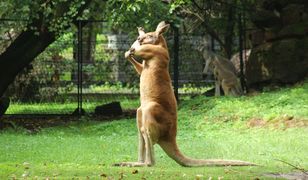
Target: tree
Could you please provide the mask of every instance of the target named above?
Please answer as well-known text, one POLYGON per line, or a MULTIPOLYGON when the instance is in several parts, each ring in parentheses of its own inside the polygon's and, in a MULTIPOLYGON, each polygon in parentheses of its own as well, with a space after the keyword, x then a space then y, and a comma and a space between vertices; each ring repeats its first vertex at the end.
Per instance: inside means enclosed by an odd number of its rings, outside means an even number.
POLYGON ((3 95, 9 84, 13 82, 16 75, 24 68, 32 62, 37 55, 38 55, 53 42, 57 39, 57 37, 65 31, 73 23, 79 18, 92 1, 90 0, 83 1, 69 0, 42 1, 44 0, 34 1, 29 0, 23 1, 16 1, 12 0, 12 1, 1 2, 2 7, 0 17, 22 17, 23 21, 15 24, 22 28, 16 28, 16 33, 18 35, 0 56, 0 97, 3 95), (10 7, 4 9, 3 7, 10 7), (16 12, 15 9, 19 9, 16 12))
MULTIPOLYGON (((169 15, 169 6, 161 1, 141 0, 137 1, 127 0, 111 0, 107 1, 93 0, 85 0, 81 1, 75 0, 40 0, 36 1, 28 0, 19 1, 13 0, 9 0, 4 2, 0 2, 0 18, 7 17, 14 19, 23 19, 14 23, 14 33, 17 36, 6 43, 10 45, 0 55, 0 97, 3 95, 9 84, 13 82, 16 75, 24 68, 28 65, 43 51, 74 23, 80 18, 88 19, 92 17, 105 20, 108 22, 110 29, 118 32, 124 29, 126 32, 130 31, 137 34, 136 29, 137 26, 145 25, 146 27, 151 27, 157 24, 162 14, 168 16, 164 16, 165 20, 172 20, 169 15)), ((10 31, 11 27, 6 29, 1 27, 0 34, 10 31)))
POLYGON ((228 0, 230 1, 222 0, 217 1, 209 0, 175 0, 172 4, 171 11, 174 11, 180 16, 184 19, 187 31, 193 31, 200 27, 213 38, 217 41, 222 48, 223 52, 226 57, 230 58, 234 52, 234 40, 236 35, 235 30, 237 19, 237 13, 240 5, 237 0, 228 0))

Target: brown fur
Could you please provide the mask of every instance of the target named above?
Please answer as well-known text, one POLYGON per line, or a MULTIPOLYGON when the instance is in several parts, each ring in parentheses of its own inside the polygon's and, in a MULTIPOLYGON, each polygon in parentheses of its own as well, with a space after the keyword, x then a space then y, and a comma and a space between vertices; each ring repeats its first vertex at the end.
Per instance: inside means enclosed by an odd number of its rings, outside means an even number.
POLYGON ((215 79, 215 96, 220 96, 220 86, 221 86, 223 90, 225 95, 238 96, 243 95, 243 92, 239 81, 236 74, 236 70, 234 66, 231 61, 223 57, 213 53, 209 52, 203 52, 203 56, 206 61, 206 65, 203 72, 205 74, 209 74, 207 73, 211 70, 213 72, 215 79))
POLYGON ((177 105, 171 83, 171 79, 168 71, 169 59, 169 55, 166 42, 162 35, 170 26, 164 22, 161 22, 158 26, 155 32, 145 33, 140 27, 138 40, 134 43, 129 51, 125 53, 125 57, 131 61, 140 76, 140 95, 141 105, 137 111, 137 123, 139 135, 139 139, 138 162, 123 162, 115 164, 117 166, 152 166, 155 164, 154 155, 154 144, 159 144, 166 153, 179 164, 183 166, 214 166, 237 165, 235 166, 254 165, 250 163, 241 161, 209 160, 198 160, 189 158, 183 155, 179 150, 176 142, 177 122, 177 105), (143 60, 143 64, 140 63, 135 60, 134 56, 140 56, 143 60))

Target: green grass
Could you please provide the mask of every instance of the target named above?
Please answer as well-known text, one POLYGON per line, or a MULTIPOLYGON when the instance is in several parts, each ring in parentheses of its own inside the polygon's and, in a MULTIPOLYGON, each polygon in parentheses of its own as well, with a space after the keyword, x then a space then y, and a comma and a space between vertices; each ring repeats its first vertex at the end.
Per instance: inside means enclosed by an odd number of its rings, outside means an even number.
MULTIPOLYGON (((58 102, 50 103, 24 103, 12 102, 6 113, 7 114, 70 114, 76 109, 78 105, 77 102, 68 102, 62 103, 58 102)), ((88 101, 89 100, 84 100, 83 105, 83 109, 88 113, 93 113, 96 106, 100 105, 114 101, 118 101, 121 103, 121 107, 124 109, 133 109, 139 106, 139 99, 117 98, 112 98, 110 99, 102 99, 100 102, 99 99, 88 101)))
POLYGON ((246 122, 254 118, 262 119, 267 122, 276 121, 284 118, 288 118, 308 120, 308 82, 291 88, 284 88, 276 91, 266 92, 253 96, 245 96, 237 98, 229 97, 214 97, 210 98, 204 97, 199 97, 185 101, 181 104, 179 113, 185 120, 186 124, 193 124, 199 126, 205 124, 205 125, 215 123, 222 123, 228 122, 242 126, 246 122), (200 118, 197 122, 191 123, 190 121, 195 118, 200 118), (194 118, 189 118, 193 116, 194 118))
POLYGON ((155 147, 156 166, 147 168, 127 168, 110 166, 116 162, 137 160, 137 131, 134 119, 125 119, 109 122, 97 122, 89 121, 73 122, 64 126, 47 128, 37 133, 33 134, 23 129, 6 129, 0 133, 0 179, 18 178, 39 179, 47 178, 56 179, 88 179, 122 179, 180 179, 217 179, 221 176, 225 179, 272 179, 263 175, 267 173, 281 173, 294 172, 294 168, 277 160, 282 160, 304 169, 308 170, 308 127, 285 128, 281 126, 271 126, 272 122, 287 116, 293 120, 299 119, 304 122, 308 122, 308 83, 291 88, 287 88, 271 92, 267 92, 254 96, 237 98, 225 97, 218 98, 198 97, 190 99, 182 100, 179 107, 178 142, 180 148, 186 155, 197 158, 214 158, 237 159, 253 162, 259 165, 254 167, 213 167, 185 168, 178 165, 166 155, 159 147, 155 147), (259 128, 249 128, 246 123, 252 118, 261 118, 270 125, 259 128))

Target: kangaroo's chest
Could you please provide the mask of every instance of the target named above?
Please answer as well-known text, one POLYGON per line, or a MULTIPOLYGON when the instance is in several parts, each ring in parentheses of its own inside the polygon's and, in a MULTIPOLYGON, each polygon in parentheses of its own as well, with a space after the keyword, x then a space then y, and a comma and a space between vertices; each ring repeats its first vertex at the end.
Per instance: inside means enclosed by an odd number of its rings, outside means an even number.
POLYGON ((168 96, 170 96, 170 92, 172 92, 171 80, 167 70, 161 69, 144 69, 141 74, 140 79, 140 91, 141 101, 157 101, 163 99, 168 99, 168 96))

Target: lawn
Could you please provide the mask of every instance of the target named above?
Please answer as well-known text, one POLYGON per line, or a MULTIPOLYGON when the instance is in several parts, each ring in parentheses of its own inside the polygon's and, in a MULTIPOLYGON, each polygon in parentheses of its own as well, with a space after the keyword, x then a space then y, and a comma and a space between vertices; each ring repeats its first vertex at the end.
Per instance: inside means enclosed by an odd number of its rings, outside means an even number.
POLYGON ((137 159, 137 131, 134 119, 123 119, 105 122, 99 121, 94 121, 89 117, 84 117, 80 122, 71 122, 66 125, 41 129, 39 132, 33 133, 22 128, 8 129, 0 131, 0 179, 21 179, 25 178, 32 179, 154 179, 211 179, 267 179, 275 178, 265 174, 297 172, 308 169, 308 82, 291 88, 286 88, 239 98, 225 97, 202 97, 186 98, 182 100, 179 106, 178 143, 180 148, 186 155, 197 158, 213 158, 238 159, 256 163, 259 166, 247 167, 213 167, 185 168, 178 165, 164 154, 160 147, 155 147, 156 164, 154 167, 136 168, 112 167, 113 163, 123 161, 132 161, 137 159))
MULTIPOLYGON (((28 103, 12 102, 6 113, 7 114, 70 114, 74 112, 78 105, 77 101, 74 102, 70 101, 68 102, 55 102, 49 103, 51 102, 36 103, 38 102, 28 103)), ((96 106, 97 106, 115 101, 117 101, 121 102, 121 107, 124 109, 131 109, 136 108, 139 104, 139 100, 135 98, 136 99, 121 97, 123 96, 115 97, 114 98, 115 94, 113 97, 109 97, 108 99, 102 99, 104 100, 98 99, 84 99, 82 104, 82 108, 88 113, 93 113, 96 106)))

